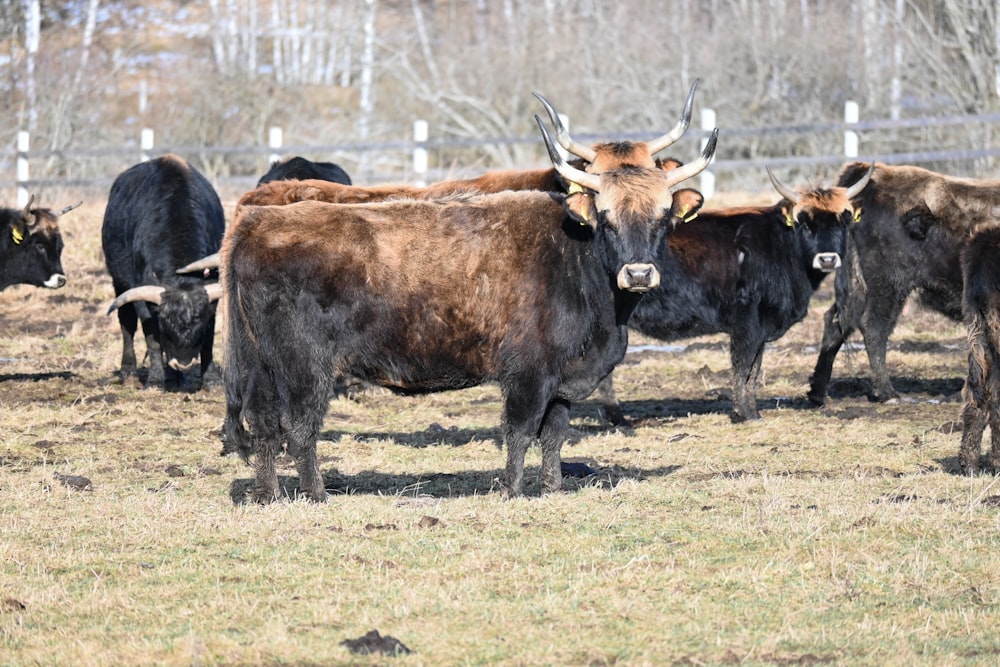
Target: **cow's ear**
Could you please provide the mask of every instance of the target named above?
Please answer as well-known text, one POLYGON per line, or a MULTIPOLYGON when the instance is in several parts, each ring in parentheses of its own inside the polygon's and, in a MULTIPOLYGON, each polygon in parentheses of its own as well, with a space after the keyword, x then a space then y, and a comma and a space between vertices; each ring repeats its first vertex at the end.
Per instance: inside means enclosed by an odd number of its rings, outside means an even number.
POLYGON ((598 217, 593 195, 583 190, 574 190, 567 195, 565 201, 565 205, 570 215, 582 225, 589 226, 592 230, 596 230, 598 217))
POLYGON ((671 157, 659 158, 655 161, 656 167, 664 171, 670 171, 684 165, 683 163, 676 159, 671 157))
POLYGON ((30 233, 28 221, 22 216, 16 216, 11 226, 11 237, 14 244, 17 245, 23 241, 26 235, 30 233))
POLYGON ((781 208, 784 218, 785 224, 789 227, 795 227, 794 205, 788 202, 787 202, 781 208))
POLYGON ((674 221, 688 222, 696 217, 704 202, 703 196, 699 191, 689 188, 685 188, 674 192, 670 214, 674 221))

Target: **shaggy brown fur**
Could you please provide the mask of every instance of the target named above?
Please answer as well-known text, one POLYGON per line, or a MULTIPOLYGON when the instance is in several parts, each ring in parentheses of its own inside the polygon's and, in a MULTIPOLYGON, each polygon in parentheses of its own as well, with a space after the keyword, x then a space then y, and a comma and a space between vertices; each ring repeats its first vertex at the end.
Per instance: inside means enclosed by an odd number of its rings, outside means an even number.
MULTIPOLYGON (((923 304, 956 320, 962 317, 962 282, 960 252, 976 229, 1000 220, 1000 181, 950 177, 913 166, 893 166, 877 163, 870 185, 855 199, 855 206, 861 210, 861 223, 852 227, 844 268, 836 276, 836 301, 827 312, 819 357, 812 377, 809 399, 820 405, 825 401, 836 355, 847 337, 857 328, 862 333, 871 369, 873 400, 885 401, 897 398, 885 361, 888 339, 911 292, 918 291, 923 304)), ((839 181, 843 186, 868 169, 869 163, 851 163, 842 170, 839 181)))
POLYGON ((1000 470, 1000 261, 1000 227, 991 226, 982 229, 974 235, 962 253, 962 266, 964 282, 964 318, 967 329, 969 346, 969 363, 967 380, 963 389, 964 406, 962 411, 963 431, 959 457, 962 468, 969 474, 979 471, 981 442, 986 425, 990 426, 992 446, 987 461, 988 467, 994 471, 1000 470))

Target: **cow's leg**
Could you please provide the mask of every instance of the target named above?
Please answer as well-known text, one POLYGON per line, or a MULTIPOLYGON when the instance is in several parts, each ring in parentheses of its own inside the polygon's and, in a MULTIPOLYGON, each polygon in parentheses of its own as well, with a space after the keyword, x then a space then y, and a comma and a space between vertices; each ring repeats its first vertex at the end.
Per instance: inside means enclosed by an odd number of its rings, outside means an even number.
POLYGON ((859 328, 864 338, 868 359, 872 374, 873 391, 871 400, 883 402, 899 398, 890 380, 886 362, 888 339, 895 326, 908 295, 890 289, 880 290, 870 289, 868 296, 868 302, 859 324, 859 328))
POLYGON ((322 386, 317 386, 312 396, 299 395, 299 401, 293 396, 287 417, 282 418, 283 424, 288 421, 284 430, 287 438, 288 453, 295 460, 299 479, 300 491, 314 502, 325 502, 327 498, 324 481, 319 469, 316 446, 328 397, 326 392, 322 386))
POLYGON ((562 399, 555 399, 550 403, 543 422, 540 434, 540 442, 542 451, 541 486, 543 493, 555 492, 561 490, 561 447, 566 437, 569 423, 570 403, 562 399))
POLYGON ((842 321, 838 304, 834 303, 826 312, 824 316, 824 330, 818 358, 812 375, 810 379, 810 387, 807 397, 814 405, 824 405, 827 395, 835 359, 846 339, 854 329, 847 326, 842 321))
POLYGON ((157 319, 152 317, 147 319, 142 319, 142 326, 147 348, 147 354, 149 361, 149 371, 147 381, 147 388, 165 388, 165 375, 162 352, 159 341, 160 334, 157 319))
POLYGON ((987 386, 985 407, 991 432, 991 448, 988 460, 988 464, 994 473, 1000 473, 1000 369, 995 365, 998 357, 997 350, 993 348, 990 360, 986 362, 989 366, 986 370, 986 378, 985 382, 987 386))
POLYGON ((992 394, 988 408, 988 418, 991 431, 991 448, 987 463, 994 473, 1000 473, 1000 400, 997 394, 992 394))
POLYGON ((275 459, 282 447, 282 440, 273 406, 263 407, 264 412, 253 411, 248 418, 248 424, 253 455, 253 466, 255 473, 256 483, 253 493, 254 501, 262 503, 269 503, 281 498, 281 493, 275 467, 275 459))
POLYGON ((544 387, 547 383, 536 376, 519 380, 505 387, 504 396, 504 440, 507 447, 507 461, 502 485, 504 494, 511 498, 520 496, 523 492, 524 461, 527 449, 538 436, 553 392, 544 387))
POLYGON ((612 373, 606 376, 599 384, 594 393, 604 415, 608 422, 615 426, 623 426, 628 424, 628 421, 624 414, 615 392, 612 373))
POLYGON ((295 460, 301 492, 313 502, 325 502, 327 498, 324 482, 319 469, 316 448, 317 440, 328 405, 331 388, 331 370, 335 365, 329 350, 315 340, 313 331, 304 327, 287 340, 290 346, 282 360, 284 366, 283 379, 276 382, 282 405, 281 420, 282 433, 287 445, 288 454, 295 460))
POLYGON ((734 332, 730 337, 731 359, 733 378, 733 409, 738 420, 756 420, 760 418, 756 402, 756 387, 761 367, 764 348, 764 342, 749 332, 742 333, 734 332))
POLYGON ((117 314, 122 335, 123 345, 120 373, 121 382, 125 383, 129 377, 138 375, 138 371, 134 343, 134 337, 138 324, 138 319, 134 306, 130 303, 122 306, 118 309, 117 314))
POLYGON ((970 353, 968 375, 962 391, 963 399, 963 405, 962 416, 963 428, 959 453, 959 462, 963 472, 970 474, 978 473, 982 437, 987 421, 982 367, 976 360, 976 354, 970 353))
POLYGON ((810 380, 810 389, 807 395, 810 401, 817 405, 824 405, 827 396, 836 357, 843 344, 858 326, 867 304, 868 287, 864 279, 857 247, 851 235, 848 240, 843 267, 837 271, 835 278, 835 302, 824 315, 824 330, 817 362, 810 380))
MULTIPOLYGON (((300 484, 300 490, 311 500, 317 502, 325 502, 327 498, 324 482, 318 464, 316 445, 318 432, 314 431, 310 433, 290 433, 288 439, 288 450, 295 460, 300 484)), ((306 429, 297 429, 297 431, 306 429)))
POLYGON ((259 436, 255 434, 253 438, 255 455, 253 464, 256 480, 256 486, 253 493, 255 501, 263 503, 270 503, 280 498, 280 491, 275 466, 275 460, 279 447, 274 446, 278 439, 272 434, 263 434, 259 436))
POLYGON ((275 467, 275 458, 281 452, 284 442, 281 424, 281 400, 271 374, 261 363, 260 357, 253 355, 244 359, 243 352, 239 347, 232 347, 233 357, 228 359, 226 393, 226 413, 224 421, 224 441, 223 454, 237 452, 247 461, 251 456, 256 481, 252 494, 253 500, 262 503, 270 503, 281 498, 281 492, 275 467))

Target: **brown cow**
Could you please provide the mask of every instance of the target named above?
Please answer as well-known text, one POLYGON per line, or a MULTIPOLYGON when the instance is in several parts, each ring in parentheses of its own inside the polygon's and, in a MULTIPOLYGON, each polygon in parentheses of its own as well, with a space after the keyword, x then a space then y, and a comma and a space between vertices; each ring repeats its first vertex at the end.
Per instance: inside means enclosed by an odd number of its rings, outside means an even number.
MULTIPOLYGON (((427 186, 404 184, 386 184, 371 186, 355 186, 323 179, 281 180, 258 184, 257 188, 244 194, 237 204, 237 209, 243 206, 285 205, 301 201, 321 201, 331 203, 372 203, 395 199, 438 199, 465 193, 495 193, 507 190, 532 190, 567 193, 567 183, 554 167, 544 169, 491 171, 477 177, 444 181, 427 186)), ((696 79, 690 89, 680 118, 669 132, 648 142, 624 142, 601 144, 591 147, 575 142, 563 125, 555 108, 540 94, 532 93, 543 105, 556 129, 558 143, 579 159, 573 164, 593 174, 632 166, 670 171, 683 165, 670 157, 657 161, 654 156, 677 141, 690 125, 694 95, 701 79, 696 79)), ((178 274, 218 268, 220 259, 216 253, 178 269, 178 274)), ((684 209, 689 217, 700 205, 700 195, 689 190, 678 195, 676 204, 684 209)))
POLYGON ((671 171, 630 165, 595 175, 572 167, 561 158, 536 116, 554 166, 573 185, 571 194, 528 191, 459 196, 444 200, 406 200, 369 204, 334 204, 310 201, 281 206, 242 206, 227 233, 222 252, 227 314, 225 381, 227 409, 223 430, 224 450, 254 459, 258 499, 268 501, 281 497, 273 459, 284 448, 296 460, 301 490, 314 501, 327 498, 316 457, 316 442, 336 374, 346 375, 408 393, 458 389, 496 381, 503 393, 503 433, 508 452, 502 484, 510 497, 522 494, 524 457, 530 443, 539 440, 543 454, 541 486, 547 492, 561 487, 560 450, 567 431, 570 402, 586 397, 625 355, 628 316, 643 293, 657 288, 661 278, 656 263, 673 209, 672 187, 706 168, 715 150, 716 132, 698 161, 671 171))
POLYGON ((963 250, 961 263, 964 282, 963 310, 969 345, 968 374, 963 391, 964 406, 962 412, 963 430, 959 456, 962 469, 967 473, 973 474, 979 471, 981 443, 985 427, 990 425, 992 445, 986 464, 995 472, 1000 471, 1000 260, 1000 226, 988 226, 976 232, 963 250))
MULTIPOLYGON (((824 404, 836 355, 848 336, 857 328, 862 333, 872 374, 872 400, 883 401, 898 399, 885 363, 888 339, 911 292, 918 291, 922 303, 958 321, 962 316, 961 250, 977 227, 997 221, 1000 210, 1000 181, 950 177, 913 166, 892 166, 876 163, 870 184, 855 198, 854 208, 862 210, 860 224, 852 226, 843 267, 835 277, 836 302, 826 311, 823 337, 808 396, 814 404, 824 404)), ((842 170, 837 184, 845 187, 857 181, 871 166, 867 163, 851 163, 842 170)))

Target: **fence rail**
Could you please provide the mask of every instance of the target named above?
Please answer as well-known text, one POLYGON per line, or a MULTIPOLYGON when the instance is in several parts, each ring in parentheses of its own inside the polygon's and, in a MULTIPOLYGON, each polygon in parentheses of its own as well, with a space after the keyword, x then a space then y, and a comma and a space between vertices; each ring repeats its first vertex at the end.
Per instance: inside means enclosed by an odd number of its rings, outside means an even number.
MULTIPOLYGON (((17 187, 18 205, 24 206, 30 190, 51 187, 108 187, 118 173, 113 168, 103 172, 98 169, 80 176, 30 177, 30 164, 67 160, 105 159, 126 164, 168 153, 181 155, 195 162, 219 156, 259 160, 266 156, 272 161, 280 155, 314 155, 335 156, 392 155, 401 163, 403 156, 410 155, 409 164, 403 172, 404 178, 419 182, 455 176, 454 169, 431 170, 427 154, 489 146, 522 145, 542 146, 537 135, 487 138, 429 138, 425 121, 415 121, 412 139, 391 141, 283 145, 281 128, 271 128, 268 145, 204 146, 154 146, 152 129, 143 129, 139 141, 125 146, 76 147, 62 150, 30 149, 27 133, 19 132, 17 148, 0 149, 0 188, 17 187)), ((720 149, 728 138, 744 141, 784 135, 844 135, 843 151, 812 155, 762 155, 738 159, 717 158, 701 177, 700 188, 711 197, 716 175, 769 167, 780 168, 839 164, 851 159, 876 160, 888 163, 950 163, 967 161, 993 161, 1000 156, 1000 146, 980 145, 976 148, 891 152, 861 151, 860 147, 872 143, 880 134, 906 130, 987 125, 1000 122, 1000 114, 955 115, 894 120, 888 119, 859 120, 855 103, 847 102, 843 121, 777 126, 723 128, 720 134, 720 149)), ((690 128, 683 141, 704 143, 715 120, 714 110, 702 109, 701 130, 690 128)), ((215 181, 249 187, 256 182, 257 173, 217 175, 215 181)), ((364 183, 401 179, 398 170, 390 176, 365 174, 364 183)), ((574 138, 584 144, 607 138, 598 134, 574 133, 574 138)), ((649 132, 617 135, 620 139, 647 139, 649 132)))

